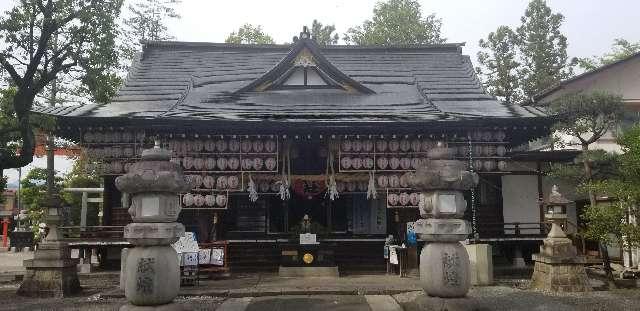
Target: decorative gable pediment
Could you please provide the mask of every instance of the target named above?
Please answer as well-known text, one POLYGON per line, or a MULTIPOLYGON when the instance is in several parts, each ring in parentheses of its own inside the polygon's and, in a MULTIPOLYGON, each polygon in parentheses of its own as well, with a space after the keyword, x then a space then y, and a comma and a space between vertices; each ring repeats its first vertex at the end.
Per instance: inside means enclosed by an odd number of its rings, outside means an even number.
POLYGON ((304 27, 303 31, 293 45, 289 53, 274 67, 262 76, 246 86, 237 91, 236 93, 247 92, 258 92, 279 89, 302 89, 335 88, 355 93, 372 94, 375 92, 349 77, 334 66, 322 55, 320 48, 315 41, 311 39, 306 27, 304 27))

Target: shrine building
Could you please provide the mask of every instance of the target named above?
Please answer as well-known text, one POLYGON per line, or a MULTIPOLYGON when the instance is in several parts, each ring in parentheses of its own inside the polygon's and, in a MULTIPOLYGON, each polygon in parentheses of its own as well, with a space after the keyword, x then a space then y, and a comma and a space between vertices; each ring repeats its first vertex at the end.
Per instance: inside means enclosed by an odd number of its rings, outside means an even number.
MULTIPOLYGON (((342 272, 384 270, 383 246, 388 235, 394 235, 399 244, 407 242, 407 224, 418 219, 419 194, 407 184, 404 174, 415 170, 437 146, 453 147, 452 157, 464 161, 481 176, 479 186, 465 194, 468 207, 465 218, 473 224, 469 242, 495 244, 494 254, 509 256, 513 246, 530 243, 533 251, 547 233, 539 200, 542 196, 541 167, 547 161, 526 150, 530 141, 549 135, 552 120, 538 109, 503 103, 485 92, 468 55, 462 54, 463 44, 388 46, 320 46, 304 31, 289 45, 243 45, 214 43, 153 41, 145 43, 120 90, 110 103, 38 109, 39 113, 55 116, 58 122, 57 136, 79 143, 90 169, 104 176, 103 226, 123 226, 130 222, 128 195, 118 192, 113 181, 139 159, 141 150, 152 147, 156 140, 173 152, 173 161, 180 164, 195 188, 181 195, 182 209, 179 220, 202 243, 226 240, 231 271, 275 270, 282 264, 284 249, 296 241, 303 230, 315 233, 324 253, 342 272)), ((106 258, 118 258, 120 251, 114 251, 106 258)))

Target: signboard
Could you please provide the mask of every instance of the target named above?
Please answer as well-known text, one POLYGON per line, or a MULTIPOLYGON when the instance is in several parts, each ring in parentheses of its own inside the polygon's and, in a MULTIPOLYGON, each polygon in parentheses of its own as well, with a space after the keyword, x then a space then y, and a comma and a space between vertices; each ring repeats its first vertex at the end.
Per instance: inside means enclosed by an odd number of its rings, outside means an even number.
POLYGON ((399 264, 397 252, 396 250, 397 246, 391 246, 389 249, 389 262, 392 264, 397 265, 399 264))
POLYGON ((316 240, 316 234, 306 233, 304 234, 300 234, 299 236, 300 244, 302 245, 315 244, 319 244, 316 240))
POLYGON ((224 249, 220 248, 212 248, 211 251, 210 263, 214 265, 221 266, 225 265, 224 264, 224 249))
POLYGON ((184 236, 179 238, 176 242, 172 244, 172 246, 176 251, 178 253, 189 252, 193 252, 197 253, 199 251, 199 247, 194 234, 193 232, 185 232, 184 236))

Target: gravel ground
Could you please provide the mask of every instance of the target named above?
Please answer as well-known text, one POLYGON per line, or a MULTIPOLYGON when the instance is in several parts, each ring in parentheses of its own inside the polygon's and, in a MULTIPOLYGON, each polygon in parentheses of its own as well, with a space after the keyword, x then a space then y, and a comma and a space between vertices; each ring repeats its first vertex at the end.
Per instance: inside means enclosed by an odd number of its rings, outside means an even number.
MULTIPOLYGON (((497 286, 471 288, 469 295, 479 309, 484 310, 534 310, 541 311, 574 310, 640 310, 640 289, 622 289, 610 291, 596 291, 589 293, 565 294, 544 293, 527 290, 528 280, 500 281, 497 286)), ((99 297, 98 293, 111 290, 117 286, 118 280, 117 275, 96 273, 89 276, 81 276, 80 280, 84 290, 79 296, 60 299, 39 299, 20 297, 15 294, 19 284, 15 282, 7 283, 0 283, 0 310, 116 310, 127 301, 123 298, 114 298, 104 299, 99 297)), ((201 296, 193 297, 178 297, 175 302, 184 306, 184 310, 215 310, 225 299, 221 297, 201 296)), ((392 296, 407 310, 411 310, 411 301, 422 296, 423 292, 417 291, 392 296)), ((259 298, 255 302, 277 299, 278 305, 287 306, 298 305, 304 301, 287 301, 285 296, 259 298)), ((359 299, 358 296, 344 296, 346 300, 359 299)), ((313 304, 313 298, 321 298, 310 296, 308 302, 313 304)))
MULTIPOLYGON (((640 289, 622 289, 610 291, 596 291, 588 293, 557 294, 539 292, 503 286, 474 287, 468 295, 475 306, 480 310, 502 311, 510 310, 562 311, 569 310, 640 310, 640 289)), ((412 292, 393 296, 406 310, 413 310, 414 301, 425 294, 421 292, 412 292)))

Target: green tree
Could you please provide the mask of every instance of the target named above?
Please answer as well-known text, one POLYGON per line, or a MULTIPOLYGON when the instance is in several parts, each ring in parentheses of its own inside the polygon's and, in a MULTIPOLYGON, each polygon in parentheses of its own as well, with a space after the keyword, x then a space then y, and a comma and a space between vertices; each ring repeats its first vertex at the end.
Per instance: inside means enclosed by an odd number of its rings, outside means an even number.
POLYGON ((323 45, 333 45, 337 44, 339 39, 339 35, 335 32, 335 25, 324 25, 316 20, 314 19, 312 23, 311 30, 311 36, 318 44, 323 45))
POLYGON ((364 21, 362 25, 351 28, 349 28, 343 39, 349 44, 364 45, 397 45, 420 44, 432 44, 443 43, 447 40, 441 37, 441 29, 442 21, 433 14, 423 17, 420 4, 417 0, 390 0, 377 2, 374 8, 372 19, 364 21))
MULTIPOLYGON (((550 112, 557 117, 557 121, 553 128, 556 133, 566 134, 576 139, 578 144, 583 152, 580 158, 584 177, 574 181, 587 193, 592 210, 590 215, 613 217, 617 215, 614 210, 600 211, 596 199, 597 189, 596 185, 607 179, 606 177, 601 180, 595 179, 594 164, 598 160, 594 157, 599 153, 590 150, 590 146, 597 141, 616 124, 623 111, 623 104, 621 96, 598 92, 588 94, 568 94, 552 102, 550 107, 550 112)), ((606 240, 599 240, 606 272, 610 279, 613 278, 610 266, 610 260, 606 246, 606 240)), ((611 280, 610 285, 615 286, 611 280)))
POLYGON ((134 58, 135 54, 141 50, 141 42, 148 41, 161 41, 174 39, 174 37, 168 34, 168 29, 165 22, 169 19, 179 19, 180 15, 175 11, 175 6, 181 2, 180 0, 138 0, 128 6, 130 17, 123 20, 124 28, 123 34, 124 36, 122 51, 126 60, 130 62, 134 58))
POLYGON ((264 32, 261 25, 255 26, 247 23, 239 28, 237 32, 235 31, 229 34, 225 40, 226 43, 239 44, 274 44, 274 41, 272 37, 264 32))
POLYGON ((583 69, 588 71, 593 70, 597 68, 629 57, 640 52, 640 42, 633 43, 621 38, 617 38, 612 45, 612 51, 605 54, 601 56, 596 56, 585 58, 576 58, 577 65, 583 69))
POLYGON ((480 48, 484 49, 477 54, 480 65, 476 70, 483 82, 485 88, 489 93, 510 104, 519 103, 522 97, 521 91, 519 83, 518 70, 520 66, 517 53, 518 47, 518 39, 516 33, 507 26, 500 26, 495 32, 491 32, 486 39, 480 39, 479 44, 480 48))
POLYGON ((521 19, 522 24, 516 30, 520 41, 519 46, 522 66, 519 73, 522 85, 522 89, 526 100, 531 101, 536 94, 553 85, 571 76, 572 72, 571 65, 568 61, 567 50, 567 38, 561 33, 560 28, 564 19, 563 15, 559 13, 552 13, 551 9, 544 0, 531 0, 521 19))
POLYGON ((13 150, 4 148, 0 153, 0 170, 25 166, 32 161, 35 144, 35 137, 31 120, 31 113, 36 97, 42 93, 50 82, 64 75, 74 72, 79 72, 87 89, 94 99, 106 98, 100 94, 106 91, 101 83, 105 74, 111 73, 107 69, 117 66, 117 57, 114 47, 118 30, 115 21, 120 11, 122 0, 99 1, 95 0, 22 0, 15 7, 0 18, 0 38, 5 42, 0 49, 0 65, 9 78, 9 84, 16 89, 12 99, 11 110, 15 118, 15 124, 2 128, 3 135, 9 134, 16 135, 17 148, 13 150))
MULTIPOLYGON (((46 214, 46 208, 44 204, 47 198, 46 191, 47 170, 43 168, 32 168, 29 172, 20 182, 21 184, 21 204, 27 211, 27 216, 32 230, 37 236, 38 232, 38 225, 44 221, 46 214)), ((62 189, 62 178, 59 176, 55 176, 54 188, 57 193, 62 189)))
MULTIPOLYGON (((593 182, 588 185, 589 190, 596 192, 615 200, 609 204, 600 203, 588 206, 583 216, 587 223, 585 235, 590 238, 608 246, 614 244, 620 245, 627 248, 640 246, 640 226, 630 219, 640 220, 640 125, 635 125, 618 138, 618 143, 621 147, 623 153, 615 157, 617 170, 616 174, 607 179, 593 182)), ((607 262, 606 270, 613 286, 613 276, 607 262)))

